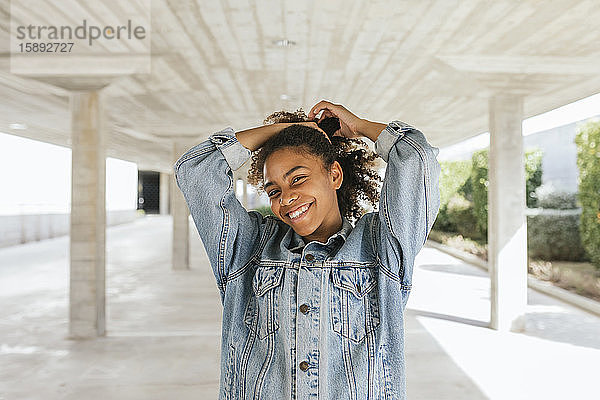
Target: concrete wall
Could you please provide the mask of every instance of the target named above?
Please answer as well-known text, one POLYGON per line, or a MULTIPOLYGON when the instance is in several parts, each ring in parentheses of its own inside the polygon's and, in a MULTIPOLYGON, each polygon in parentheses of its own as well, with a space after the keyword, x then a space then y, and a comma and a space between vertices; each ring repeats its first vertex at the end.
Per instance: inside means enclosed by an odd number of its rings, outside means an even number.
MULTIPOLYGON (((0 216, 0 247, 4 247, 66 235, 68 235, 70 228, 70 214, 62 213, 56 213, 54 214, 38 214, 4 215, 0 216)), ((110 226, 134 221, 139 215, 137 210, 113 210, 107 212, 107 225, 110 226)))
POLYGON ((524 146, 525 150, 535 147, 539 147, 543 152, 542 167, 543 173, 542 182, 545 186, 550 184, 558 190, 574 193, 578 191, 578 182, 577 151, 575 142, 575 138, 577 131, 577 123, 573 123, 529 135, 524 137, 524 146))

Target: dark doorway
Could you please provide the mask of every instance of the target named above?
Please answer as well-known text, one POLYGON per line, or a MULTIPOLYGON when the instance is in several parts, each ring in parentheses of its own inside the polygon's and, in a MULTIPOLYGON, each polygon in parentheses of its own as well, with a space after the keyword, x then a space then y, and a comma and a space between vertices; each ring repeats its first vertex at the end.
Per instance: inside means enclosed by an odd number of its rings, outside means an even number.
POLYGON ((159 214, 160 183, 160 173, 153 171, 138 171, 138 209, 143 209, 146 214, 159 214))

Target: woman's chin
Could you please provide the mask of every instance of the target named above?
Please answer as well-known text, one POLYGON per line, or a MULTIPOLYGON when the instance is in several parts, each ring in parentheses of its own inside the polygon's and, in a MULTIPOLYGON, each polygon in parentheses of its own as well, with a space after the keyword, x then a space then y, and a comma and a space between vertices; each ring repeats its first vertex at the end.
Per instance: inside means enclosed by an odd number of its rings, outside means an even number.
POLYGON ((294 224, 290 225, 295 232, 299 235, 303 237, 309 236, 310 235, 316 231, 316 228, 312 229, 312 223, 311 226, 303 226, 293 225, 294 224))

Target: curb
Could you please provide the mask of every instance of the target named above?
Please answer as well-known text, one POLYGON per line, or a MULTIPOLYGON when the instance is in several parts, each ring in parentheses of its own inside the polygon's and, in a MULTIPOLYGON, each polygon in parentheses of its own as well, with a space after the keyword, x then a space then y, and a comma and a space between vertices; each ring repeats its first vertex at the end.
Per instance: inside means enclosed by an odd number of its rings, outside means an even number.
MULTIPOLYGON (((578 295, 561 288, 554 286, 547 282, 528 276, 528 287, 545 294, 554 297, 572 305, 576 306, 590 313, 600 316, 600 302, 578 295)), ((441 251, 487 271, 488 267, 487 262, 474 255, 428 239, 426 243, 428 246, 441 251)))

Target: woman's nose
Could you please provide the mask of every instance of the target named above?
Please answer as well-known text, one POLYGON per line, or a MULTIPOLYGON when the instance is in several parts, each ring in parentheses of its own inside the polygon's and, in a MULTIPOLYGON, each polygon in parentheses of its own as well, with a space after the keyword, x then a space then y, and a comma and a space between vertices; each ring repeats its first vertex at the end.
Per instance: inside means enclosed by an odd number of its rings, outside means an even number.
POLYGON ((297 197, 296 195, 291 195, 293 194, 286 195, 282 193, 282 194, 280 197, 280 204, 285 205, 291 204, 297 197))

